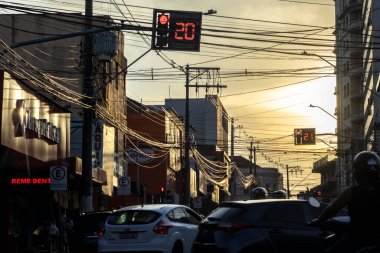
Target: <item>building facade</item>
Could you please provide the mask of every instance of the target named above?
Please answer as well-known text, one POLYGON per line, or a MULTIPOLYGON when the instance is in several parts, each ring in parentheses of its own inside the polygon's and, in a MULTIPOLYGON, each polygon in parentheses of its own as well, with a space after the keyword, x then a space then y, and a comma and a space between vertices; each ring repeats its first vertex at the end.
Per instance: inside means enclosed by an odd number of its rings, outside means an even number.
POLYGON ((379 37, 380 33, 379 31, 380 27, 380 4, 378 1, 364 0, 362 10, 363 30, 362 28, 363 36, 363 44, 364 48, 363 53, 363 69, 364 73, 363 84, 365 88, 364 91, 364 135, 366 139, 367 146, 366 149, 376 151, 379 155, 380 149, 380 127, 379 110, 380 106, 379 91, 379 81, 380 64, 377 59, 380 59, 380 51, 377 46, 380 41, 379 37))
MULTIPOLYGON (((230 164, 230 160, 228 154, 228 115, 222 103, 217 95, 206 95, 205 98, 195 98, 189 99, 189 110, 190 136, 194 136, 194 144, 199 151, 206 159, 223 164, 230 164)), ((215 207, 215 203, 219 203, 229 196, 217 186, 213 184, 208 180, 203 177, 202 173, 198 173, 198 179, 199 183, 198 192, 199 197, 204 199, 204 205, 206 206, 207 212, 215 207)), ((186 118, 186 99, 165 99, 165 107, 174 109, 181 117, 186 118)))
POLYGON ((365 92, 363 85, 363 44, 362 29, 363 25, 362 18, 362 0, 335 0, 336 26, 335 34, 336 42, 334 52, 336 56, 336 88, 335 93, 337 101, 337 105, 335 115, 337 116, 338 158, 335 174, 338 180, 338 191, 352 184, 352 172, 351 168, 353 156, 361 150, 365 149, 364 130, 364 108, 363 104, 365 92))
MULTIPOLYGON (((84 58, 86 50, 84 46, 84 36, 77 36, 51 41, 39 41, 39 43, 18 47, 19 43, 60 35, 66 35, 85 31, 85 22, 84 15, 76 13, 70 14, 66 13, 57 15, 21 14, 0 15, 1 44, 6 52, 5 56, 11 59, 17 59, 24 64, 23 68, 17 68, 20 64, 19 62, 7 69, 15 74, 19 78, 33 78, 35 91, 49 98, 70 112, 71 130, 69 132, 71 137, 70 156, 82 158, 82 138, 84 103, 89 101, 92 106, 97 106, 104 110, 94 114, 94 120, 92 124, 92 147, 87 147, 92 150, 91 175, 101 175, 103 181, 100 185, 94 184, 92 203, 87 206, 81 205, 80 210, 87 211, 113 207, 108 204, 113 195, 114 183, 114 176, 121 175, 126 168, 124 152, 125 148, 117 143, 123 143, 124 133, 114 125, 126 125, 126 107, 125 70, 128 62, 124 56, 124 37, 121 31, 115 31, 107 33, 98 33, 93 35, 92 68, 92 80, 93 96, 89 99, 82 96, 89 90, 84 84, 84 58), (98 117, 103 111, 113 115, 113 122, 105 121, 98 117), (32 77, 28 73, 32 70, 37 73, 32 77), (104 41, 112 42, 104 45, 104 41), (48 81, 51 85, 44 85, 48 81), (7 47, 12 46, 14 51, 7 47)), ((100 28, 114 23, 108 16, 93 17, 93 28, 100 28)), ((81 204, 85 201, 81 199, 81 204)), ((87 127, 86 131, 90 131, 87 127)))
MULTIPOLYGON (((218 96, 214 95, 207 95, 203 98, 189 99, 189 119, 191 128, 190 133, 194 135, 197 146, 212 146, 217 147, 217 149, 228 153, 228 115, 218 96)), ((178 114, 185 118, 185 111, 186 99, 165 99, 165 107, 173 107, 178 113, 178 114)))
MULTIPOLYGON (((126 150, 128 165, 128 175, 132 184, 133 188, 127 204, 150 203, 183 203, 184 181, 182 168, 183 154, 183 150, 184 122, 175 111, 169 108, 167 110, 160 106, 146 106, 131 99, 128 99, 128 126, 142 136, 142 138, 128 138, 126 145, 130 147, 126 150)), ((196 185, 193 183, 192 192, 196 191, 196 185)))
MULTIPOLYGON (((257 176, 258 186, 263 187, 267 189, 269 193, 280 190, 285 190, 283 186, 283 175, 275 168, 264 168, 256 165, 256 170, 257 176)), ((234 156, 234 161, 239 168, 242 173, 246 176, 250 175, 255 165, 248 160, 241 156, 234 156)), ((240 200, 249 199, 250 195, 249 190, 244 188, 238 181, 236 187, 236 200, 240 200)))
POLYGON ((0 192, 3 202, 0 214, 1 224, 0 233, 4 239, 1 248, 6 252, 16 252, 30 249, 33 245, 33 232, 40 227, 43 222, 57 220, 61 208, 79 208, 78 195, 79 186, 77 182, 81 172, 81 161, 70 157, 70 112, 45 97, 38 94, 29 87, 28 80, 18 80, 8 73, 0 70, 0 99, 1 103, 0 116, 0 182, 2 186, 0 192))
POLYGON ((338 184, 337 178, 335 176, 335 172, 336 168, 337 160, 336 158, 332 160, 328 161, 328 156, 326 156, 322 157, 313 163, 313 166, 312 173, 320 173, 321 175, 321 184, 312 189, 313 190, 318 191, 320 196, 319 196, 323 202, 329 202, 336 197, 337 188, 338 184))

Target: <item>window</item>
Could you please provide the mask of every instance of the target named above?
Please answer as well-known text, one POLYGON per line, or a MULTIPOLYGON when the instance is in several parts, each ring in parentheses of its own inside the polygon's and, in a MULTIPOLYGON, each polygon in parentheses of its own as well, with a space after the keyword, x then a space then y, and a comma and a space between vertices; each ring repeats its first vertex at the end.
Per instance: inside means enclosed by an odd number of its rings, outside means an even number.
POLYGON ((174 222, 178 222, 187 223, 189 222, 189 220, 185 211, 181 208, 176 208, 174 209, 168 213, 167 217, 174 222))
POLYGON ((197 214, 191 210, 186 208, 184 209, 187 214, 188 218, 190 224, 199 224, 201 220, 201 217, 197 214))
POLYGON ((108 224, 115 225, 137 224, 148 224, 153 222, 157 220, 160 216, 160 214, 152 211, 130 210, 126 210, 128 211, 122 211, 114 213, 110 216, 107 222, 108 224))

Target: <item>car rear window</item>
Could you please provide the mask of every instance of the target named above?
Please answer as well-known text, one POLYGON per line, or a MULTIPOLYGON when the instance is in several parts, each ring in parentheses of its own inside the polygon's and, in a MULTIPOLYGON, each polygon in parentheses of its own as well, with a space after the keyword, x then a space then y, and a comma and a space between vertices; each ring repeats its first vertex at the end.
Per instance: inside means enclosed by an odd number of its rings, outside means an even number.
POLYGON ((119 211, 112 214, 107 221, 108 224, 115 225, 124 225, 143 224, 147 224, 151 223, 155 221, 159 218, 161 214, 153 211, 139 210, 126 210, 124 211, 119 211))
POLYGON ((207 216, 207 219, 212 220, 227 220, 232 217, 235 217, 242 213, 245 210, 241 207, 237 206, 221 206, 216 209, 211 213, 207 216))

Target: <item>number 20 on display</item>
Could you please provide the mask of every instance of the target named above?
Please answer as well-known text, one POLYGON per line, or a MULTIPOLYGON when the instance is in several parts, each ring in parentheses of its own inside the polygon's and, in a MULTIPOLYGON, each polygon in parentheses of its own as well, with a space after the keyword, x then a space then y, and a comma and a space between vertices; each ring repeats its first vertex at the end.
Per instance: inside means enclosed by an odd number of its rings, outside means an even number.
POLYGON ((191 22, 185 23, 181 22, 177 22, 176 25, 177 27, 175 31, 174 38, 177 40, 186 40, 190 41, 194 40, 195 36, 195 24, 191 22))

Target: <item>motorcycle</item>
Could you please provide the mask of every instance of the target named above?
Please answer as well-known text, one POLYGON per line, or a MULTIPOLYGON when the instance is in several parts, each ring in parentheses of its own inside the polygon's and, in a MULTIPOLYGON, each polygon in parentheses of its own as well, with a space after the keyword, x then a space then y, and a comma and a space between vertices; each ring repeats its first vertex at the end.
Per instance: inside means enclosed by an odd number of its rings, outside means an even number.
MULTIPOLYGON (((340 216, 336 216, 331 218, 319 225, 308 223, 309 225, 314 226, 319 226, 322 232, 326 235, 324 238, 323 248, 326 251, 341 239, 342 239, 349 230, 350 224, 350 218, 347 213, 340 216)), ((362 248, 358 249, 355 253, 380 253, 380 247, 378 241, 374 241, 362 248)), ((311 197, 309 200, 309 202, 312 206, 319 207, 320 203, 318 199, 311 197)))

